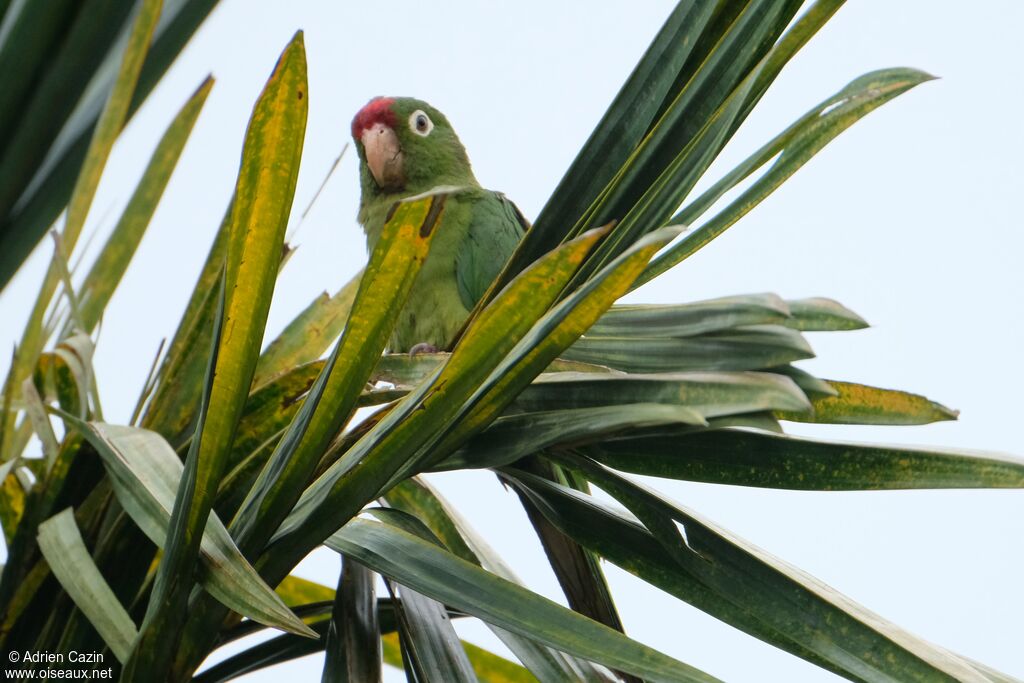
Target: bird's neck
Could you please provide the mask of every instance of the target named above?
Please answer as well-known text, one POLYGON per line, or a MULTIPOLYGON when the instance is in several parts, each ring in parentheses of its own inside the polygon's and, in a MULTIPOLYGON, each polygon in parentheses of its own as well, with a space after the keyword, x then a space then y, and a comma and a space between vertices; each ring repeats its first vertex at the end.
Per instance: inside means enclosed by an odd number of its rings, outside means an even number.
POLYGON ((436 182, 427 187, 407 187, 399 191, 383 193, 375 184, 368 188, 364 182, 362 189, 358 220, 366 233, 368 250, 372 251, 380 235, 388 212, 395 203, 409 198, 428 193, 436 188, 447 187, 455 187, 473 190, 481 187, 471 172, 464 174, 438 177, 436 182))

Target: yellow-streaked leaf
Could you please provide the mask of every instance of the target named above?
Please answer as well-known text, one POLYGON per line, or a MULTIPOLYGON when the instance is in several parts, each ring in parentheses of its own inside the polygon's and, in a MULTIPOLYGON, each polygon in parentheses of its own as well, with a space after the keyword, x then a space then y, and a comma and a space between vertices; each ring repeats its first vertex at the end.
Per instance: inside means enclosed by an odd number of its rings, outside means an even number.
POLYGON ((279 375, 297 366, 314 361, 328 348, 331 342, 342 332, 353 304, 363 274, 362 270, 354 276, 333 296, 322 293, 282 331, 278 337, 268 345, 261 355, 253 381, 254 387, 260 387, 279 375))
POLYGON ((590 458, 617 470, 650 476, 723 484, 796 490, 829 491, 972 488, 1024 488, 1024 460, 1003 454, 959 449, 845 442, 806 438, 754 429, 719 428, 699 431, 678 429, 640 430, 623 438, 586 446, 579 451, 590 458))
POLYGON ((353 414, 366 382, 378 360, 427 254, 444 211, 448 194, 440 192, 397 203, 383 230, 362 278, 344 332, 306 399, 240 507, 231 524, 231 531, 244 550, 260 547, 273 533, 299 497, 327 447, 353 414))
POLYGON ((294 575, 287 575, 278 585, 275 591, 287 606, 291 608, 315 602, 330 602, 334 600, 335 589, 294 575))
POLYGON ((156 147, 136 188, 106 243, 94 262, 80 289, 80 309, 85 332, 92 333, 127 268, 147 228, 214 82, 212 77, 207 77, 173 119, 156 147))
POLYGON ((301 31, 289 43, 254 107, 244 145, 233 205, 226 261, 225 309, 221 344, 211 396, 211 409, 207 417, 200 460, 226 454, 250 389, 279 266, 282 245, 294 194, 303 144, 308 107, 305 54, 301 31))
MULTIPOLYGON (((591 231, 546 256, 518 276, 470 326, 445 363, 370 430, 306 490, 275 535, 278 546, 275 554, 282 563, 291 551, 300 556, 320 542, 359 511, 365 503, 377 496, 399 469, 407 467, 414 458, 440 436, 439 432, 462 408, 463 404, 506 354, 555 300, 565 283, 577 269, 602 232, 591 231)), ((354 309, 351 321, 358 320, 354 309)))
POLYGON ((431 457, 439 459, 450 453, 470 436, 494 420, 514 399, 517 395, 590 327, 626 291, 654 254, 680 232, 675 228, 665 228, 645 236, 562 301, 534 326, 511 354, 493 371, 471 411, 449 432, 431 457))
POLYGON ((816 396, 812 398, 813 412, 805 413, 782 412, 777 414, 777 418, 797 422, 804 422, 838 424, 905 425, 917 425, 957 419, 958 412, 917 394, 852 383, 827 380, 828 385, 837 392, 837 396, 816 396))

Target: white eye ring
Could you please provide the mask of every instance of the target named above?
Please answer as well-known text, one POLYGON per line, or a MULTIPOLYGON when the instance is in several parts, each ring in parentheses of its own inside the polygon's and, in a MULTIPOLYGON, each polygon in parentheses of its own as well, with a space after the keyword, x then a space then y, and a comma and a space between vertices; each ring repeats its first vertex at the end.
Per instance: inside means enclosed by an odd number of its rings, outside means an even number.
POLYGON ((418 135, 425 137, 429 135, 434 128, 434 124, 426 113, 421 110, 416 110, 409 116, 409 126, 412 131, 418 135))

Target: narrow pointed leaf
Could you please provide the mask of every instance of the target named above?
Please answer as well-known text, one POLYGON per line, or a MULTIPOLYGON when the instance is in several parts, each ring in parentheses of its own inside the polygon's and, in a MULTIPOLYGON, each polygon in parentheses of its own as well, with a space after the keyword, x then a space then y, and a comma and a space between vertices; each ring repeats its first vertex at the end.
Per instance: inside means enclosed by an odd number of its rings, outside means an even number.
MULTIPOLYGON (((388 504, 414 516, 428 526, 430 530, 449 550, 468 562, 478 565, 504 579, 522 585, 522 582, 505 562, 486 542, 430 484, 420 477, 411 477, 389 490, 385 496, 388 504)), ((495 634, 513 652, 532 674, 546 683, 577 683, 581 681, 599 681, 603 678, 588 662, 572 658, 563 653, 546 647, 528 638, 488 624, 495 634)))
MULTIPOLYGON (((788 62, 829 20, 844 4, 846 0, 816 0, 788 29, 767 57, 756 77, 756 82, 743 105, 746 110, 752 109, 788 62)), ((769 160, 781 149, 779 140, 787 137, 783 134, 765 146, 725 176, 697 199, 669 220, 670 224, 690 225, 727 192, 769 160)), ((804 120, 820 114, 824 110, 824 106, 811 112, 786 131, 791 133, 804 120)))
POLYGON ((545 374, 523 391, 515 402, 524 410, 535 411, 642 403, 660 403, 688 407, 706 418, 771 410, 803 411, 811 407, 803 393, 789 378, 767 373, 737 372, 695 373, 697 372, 635 375, 606 375, 567 373, 545 374))
MULTIPOLYGON (((23 125, 9 132, 28 141, 21 150, 34 156, 18 174, 18 183, 11 188, 21 193, 13 212, 2 211, 0 258, 0 289, 5 285, 17 267, 66 206, 105 100, 118 80, 119 48, 128 41, 131 24, 125 20, 137 3, 122 1, 91 3, 88 12, 78 12, 81 2, 70 2, 75 19, 68 32, 59 38, 56 50, 34 35, 28 52, 44 49, 50 62, 44 78, 23 61, 25 45, 4 43, 32 85, 32 97, 28 103, 12 88, 23 125)), ((218 0, 182 0, 166 4, 156 26, 128 108, 128 117, 138 110, 159 79, 218 0)), ((58 19, 54 8, 67 2, 46 2, 43 14, 48 23, 67 24, 67 15, 58 19)), ((0 0, 0 8, 9 1, 0 0)))
POLYGON ((824 297, 815 297, 803 299, 786 301, 793 318, 787 323, 794 328, 803 331, 839 331, 863 329, 869 326, 865 320, 855 313, 838 302, 824 297))
POLYGON ((223 338, 211 393, 211 406, 202 435, 199 460, 206 470, 203 480, 209 488, 202 506, 192 514, 209 511, 226 464, 230 447, 251 386, 280 260, 281 247, 292 203, 303 144, 307 113, 306 61, 302 33, 298 32, 286 47, 254 108, 243 149, 242 162, 237 181, 226 260, 226 302, 223 338))
POLYGON ((712 2, 680 3, 676 6, 592 133, 541 212, 536 223, 526 236, 488 296, 492 297, 520 271, 562 241, 617 170, 628 158, 656 120, 666 101, 670 100, 681 86, 678 76, 689 62, 701 62, 704 54, 691 56, 707 28, 715 6, 712 2))
MULTIPOLYGON (((188 509, 190 521, 208 518, 225 468, 239 420, 250 391, 281 258, 283 241, 294 195, 305 132, 308 107, 305 49, 302 32, 297 32, 284 50, 254 107, 246 134, 230 217, 225 260, 226 303, 222 337, 210 396, 210 405, 197 451, 202 494, 188 509)), ((177 658, 187 651, 187 645, 174 652, 177 658)), ((310 632, 298 621, 298 632, 310 632)))
POLYGON ((1005 455, 948 448, 932 448, 835 442, 745 430, 720 429, 710 431, 673 434, 667 430, 648 436, 642 434, 581 448, 587 456, 617 470, 660 477, 713 483, 788 489, 826 491, 961 488, 1024 488, 1024 460, 1005 455))
POLYGON ((684 304, 660 305, 633 304, 612 306, 591 328, 586 336, 599 336, 686 337, 748 325, 777 324, 786 324, 791 316, 789 308, 781 298, 773 294, 753 294, 749 295, 726 297, 684 304))
POLYGON ((605 264, 644 234, 664 224, 693 188, 749 113, 751 106, 791 54, 789 41, 776 42, 803 3, 799 0, 752 0, 742 8, 691 80, 685 85, 620 174, 608 187, 606 194, 591 207, 587 220, 621 220, 587 267, 605 264))
MULTIPOLYGON (((83 227, 104 167, 114 143, 124 123, 132 96, 162 5, 161 0, 144 0, 137 9, 128 41, 123 51, 115 84, 104 106, 71 195, 61 239, 64 248, 68 254, 73 250, 83 227)), ((44 315, 60 278, 58 264, 52 263, 47 271, 18 348, 18 357, 9 370, 19 385, 30 372, 46 340, 42 324, 44 315)), ((10 249, 0 256, 0 279, 4 284, 17 266, 7 260, 18 250, 10 249)), ((11 174, 12 169, 0 166, 0 177, 11 174)), ((8 188, 17 186, 13 181, 2 184, 8 188)), ((1 205, 5 214, 11 205, 1 205)))
POLYGON ((563 354, 568 358, 605 366, 631 373, 649 373, 697 370, 756 370, 814 357, 814 352, 799 332, 784 327, 764 325, 745 327, 681 338, 624 336, 616 337, 588 335, 578 341, 563 354))
POLYGON ((703 426, 707 424, 699 412, 686 407, 653 403, 635 404, 517 414, 497 419, 486 429, 471 439, 460 449, 431 469, 440 470, 471 468, 499 467, 556 445, 577 445, 609 437, 619 432, 646 427, 685 424, 703 426))
POLYGON ((38 534, 39 547, 51 570, 78 607, 86 616, 120 662, 125 662, 137 635, 136 627, 128 613, 120 603, 94 563, 85 545, 71 509, 67 508, 39 525, 38 534))
POLYGON ((212 508, 212 500, 218 480, 210 481, 210 461, 216 458, 208 456, 207 462, 200 462, 202 439, 206 424, 222 339, 225 303, 224 279, 218 289, 218 301, 209 359, 195 431, 186 456, 184 467, 175 491, 174 501, 162 547, 164 551, 158 563, 140 634, 122 673, 124 681, 138 680, 147 672, 164 670, 169 662, 174 642, 165 635, 185 619, 188 597, 193 587, 193 574, 201 552, 201 543, 212 508))
MULTIPOLYGON (((756 80, 753 73, 799 8, 800 2, 753 0, 719 7, 707 41, 699 46, 701 62, 689 71, 687 77, 664 103, 658 120, 588 212, 598 222, 623 217, 651 201, 651 189, 659 185, 664 188, 669 177, 681 172, 692 177, 700 175, 734 129, 735 119, 743 113, 746 94, 752 94, 756 80)), ((618 238, 616 247, 620 249, 624 241, 618 238)))
POLYGON ((136 188, 106 243, 94 262, 81 287, 81 314, 86 332, 92 333, 115 290, 118 286, 148 226, 209 93, 213 85, 213 79, 208 77, 183 106, 168 127, 153 153, 136 188))
POLYGON ((851 679, 889 681, 920 680, 982 682, 986 680, 962 660, 911 635, 861 607, 833 589, 684 508, 669 503, 653 493, 582 459, 574 461, 588 479, 641 515, 644 521, 663 531, 649 531, 632 519, 587 496, 518 471, 511 474, 532 493, 549 518, 573 537, 615 563, 721 619, 757 637, 851 679), (677 524, 685 528, 685 537, 680 539, 677 524), (582 518, 590 528, 579 526, 582 518))
POLYGON ((790 421, 837 424, 917 425, 957 419, 959 413, 919 395, 901 391, 885 389, 853 383, 828 380, 828 385, 837 392, 837 396, 820 396, 812 398, 813 413, 795 413, 780 411, 776 417, 790 421))
MULTIPOLYGON (((656 258, 633 287, 638 287, 684 260, 713 240, 754 208, 830 142, 861 118, 890 100, 931 79, 929 75, 910 69, 889 69, 868 74, 853 81, 835 96, 825 101, 759 151, 749 160, 751 168, 740 175, 744 177, 774 158, 775 162, 768 170, 719 213, 656 258)), ((670 223, 685 222, 690 216, 681 215, 670 219, 670 223)), ((725 188, 715 187, 708 191, 724 194, 725 188)))
MULTIPOLYGON (((624 634, 624 628, 598 557, 594 553, 567 536, 547 519, 536 507, 528 497, 517 491, 521 502, 570 607, 575 611, 624 634)), ((520 465, 538 476, 571 485, 575 482, 565 481, 572 474, 539 458, 523 460, 520 465)), ((619 672, 619 676, 626 683, 643 683, 635 677, 619 672)))

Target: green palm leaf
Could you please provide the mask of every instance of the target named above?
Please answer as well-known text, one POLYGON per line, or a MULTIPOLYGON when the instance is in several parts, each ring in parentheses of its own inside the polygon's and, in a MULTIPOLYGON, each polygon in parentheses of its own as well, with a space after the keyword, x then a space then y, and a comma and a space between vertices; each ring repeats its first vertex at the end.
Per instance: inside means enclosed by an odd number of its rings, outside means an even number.
POLYGON ((583 447, 587 456, 618 470, 661 477, 726 484, 805 490, 870 490, 968 488, 1024 488, 1024 461, 1009 456, 948 448, 933 448, 834 442, 747 430, 719 429, 700 432, 660 429, 583 447))
POLYGON ((818 581, 689 511, 671 504, 655 494, 581 458, 559 458, 626 505, 640 522, 580 493, 518 471, 508 472, 559 528, 613 562, 746 632, 854 680, 891 681, 919 680, 982 681, 989 680, 968 663, 895 627, 818 581))
POLYGON ((862 330, 865 320, 834 300, 758 294, 659 305, 617 304, 619 298, 690 257, 751 211, 837 136, 872 111, 932 77, 911 68, 882 69, 853 80, 709 184, 709 173, 783 69, 844 4, 842 0, 680 0, 502 271, 466 321, 450 353, 380 355, 398 316, 415 289, 449 200, 444 186, 395 205, 365 269, 333 295, 320 294, 274 337, 267 336, 268 313, 279 273, 293 250, 284 242, 304 144, 308 98, 301 32, 288 45, 252 111, 233 195, 167 352, 157 357, 129 425, 104 420, 93 357, 99 320, 140 243, 211 86, 207 80, 179 111, 158 144, 117 225, 81 282, 70 263, 83 263, 78 240, 107 158, 123 126, 215 0, 90 0, 41 4, 0 0, 0 69, 12 72, 0 97, 0 288, 65 204, 69 213, 0 398, 0 513, 9 550, 0 579, 0 642, 8 651, 104 651, 121 680, 187 681, 215 649, 235 650, 194 680, 224 681, 308 654, 324 652, 323 680, 378 680, 382 663, 404 669, 409 680, 572 683, 714 680, 711 676, 627 637, 601 558, 748 634, 843 677, 864 681, 1009 681, 1008 676, 910 635, 808 575, 617 472, 721 484, 814 491, 1024 487, 1024 460, 962 449, 859 444, 787 435, 788 423, 911 425, 954 419, 957 412, 915 393, 819 378, 796 365, 814 355, 804 333, 862 330), (424 477, 437 470, 491 469, 519 498, 570 609, 536 594, 424 477), (323 544, 344 555, 336 590, 298 577, 297 564, 323 544), (513 653, 515 663, 459 639, 452 619, 479 618, 513 653), (269 627, 286 633, 248 647, 243 640, 269 627), (44 458, 25 449, 35 434, 44 458), (392 596, 376 597, 378 577, 392 596))
POLYGON ((326 544, 339 552, 358 559, 377 571, 470 614, 564 651, 656 681, 715 681, 712 677, 647 648, 615 631, 577 614, 441 550, 434 544, 388 525, 357 519, 330 537, 326 544))

